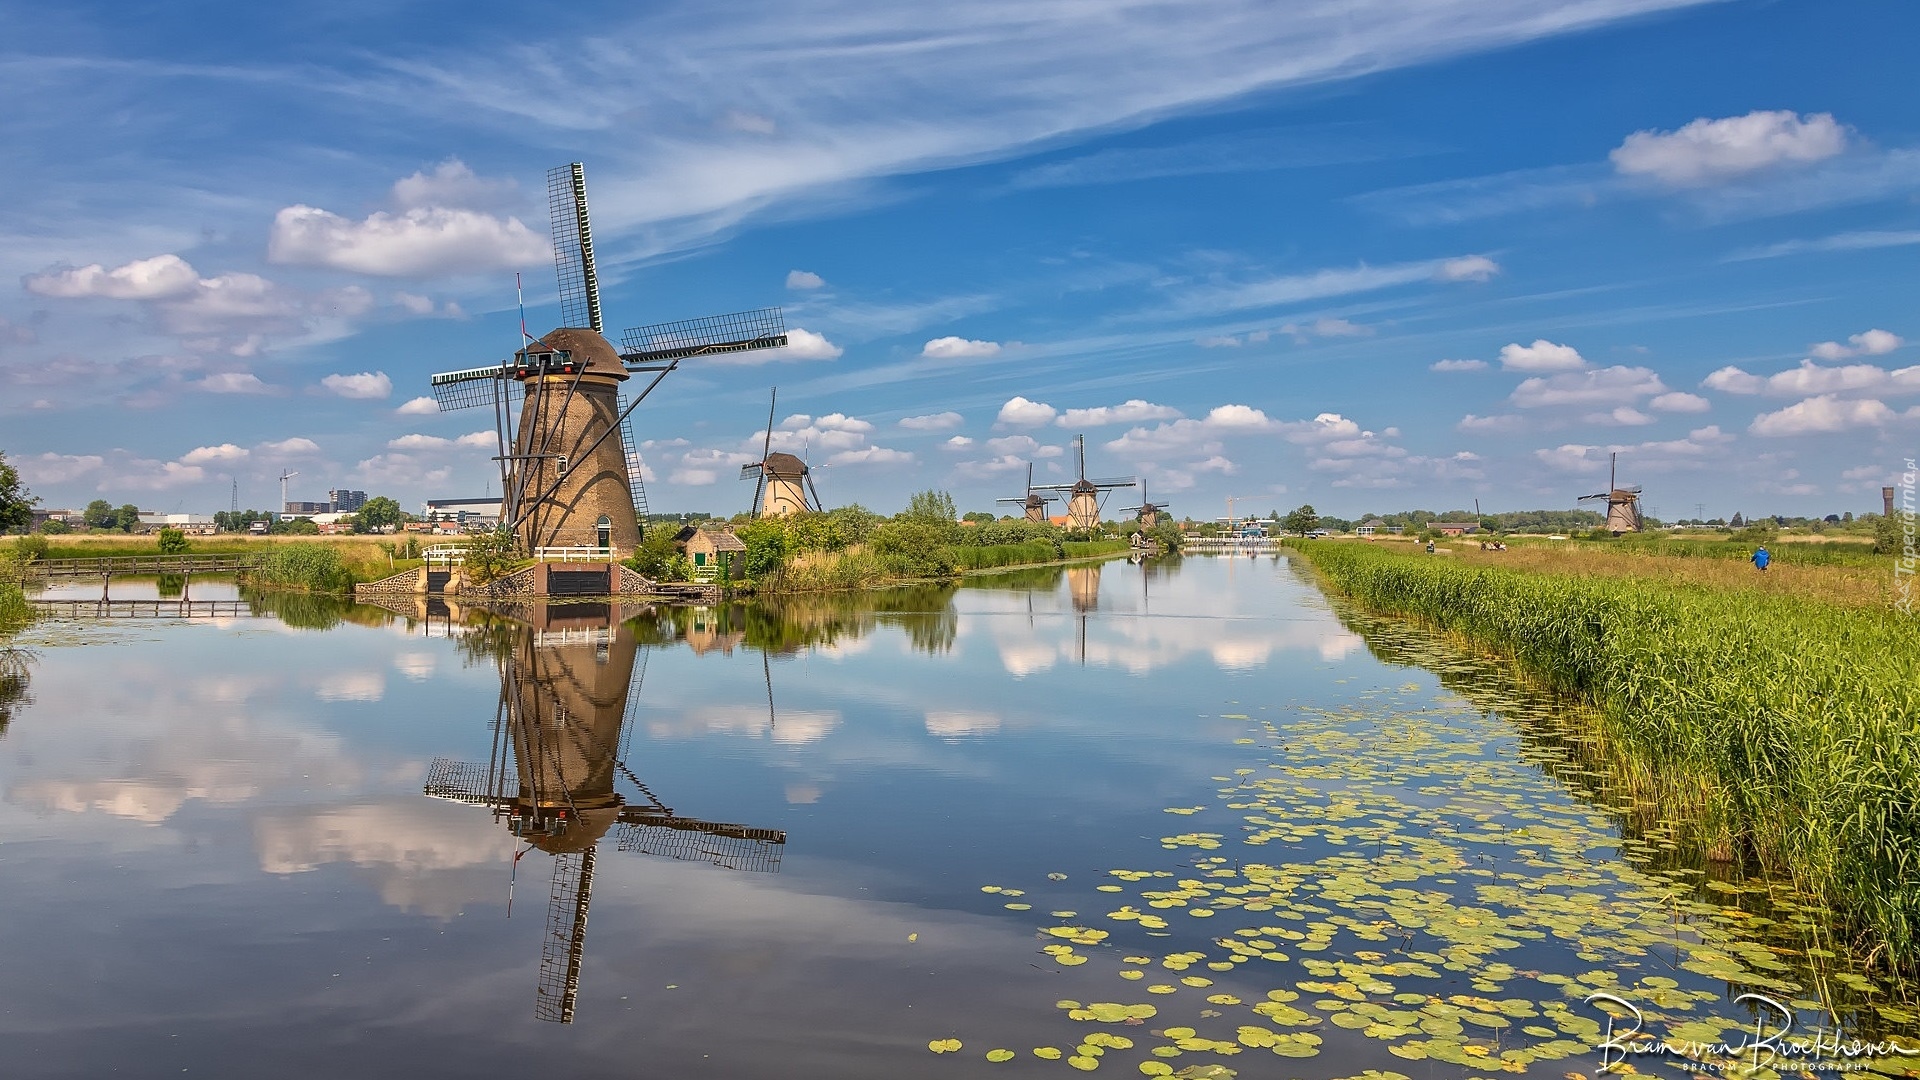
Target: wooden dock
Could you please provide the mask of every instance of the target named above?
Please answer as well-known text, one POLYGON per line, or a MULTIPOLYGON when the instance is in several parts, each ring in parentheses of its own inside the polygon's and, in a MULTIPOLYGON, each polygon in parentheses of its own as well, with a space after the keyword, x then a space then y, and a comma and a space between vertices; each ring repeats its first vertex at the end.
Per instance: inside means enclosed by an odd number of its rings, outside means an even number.
POLYGON ((37 599, 29 601, 35 613, 44 617, 63 619, 195 619, 252 617, 256 613, 248 601, 231 599, 213 600, 183 599, 37 599))

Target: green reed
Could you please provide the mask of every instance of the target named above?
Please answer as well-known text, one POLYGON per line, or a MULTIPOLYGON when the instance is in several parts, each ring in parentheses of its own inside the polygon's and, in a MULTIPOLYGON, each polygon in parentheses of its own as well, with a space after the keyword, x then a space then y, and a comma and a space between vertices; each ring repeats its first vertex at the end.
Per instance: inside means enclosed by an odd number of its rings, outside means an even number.
POLYGON ((1784 874, 1838 913, 1850 945, 1877 963, 1910 972, 1920 968, 1920 621, 1893 610, 1840 607, 1808 599, 1623 578, 1590 578, 1485 567, 1362 545, 1315 543, 1297 549, 1333 588, 1379 609, 1410 615, 1506 651, 1546 682, 1597 704, 1611 744, 1649 769, 1703 776, 1731 809, 1740 840, 1770 873, 1784 874))

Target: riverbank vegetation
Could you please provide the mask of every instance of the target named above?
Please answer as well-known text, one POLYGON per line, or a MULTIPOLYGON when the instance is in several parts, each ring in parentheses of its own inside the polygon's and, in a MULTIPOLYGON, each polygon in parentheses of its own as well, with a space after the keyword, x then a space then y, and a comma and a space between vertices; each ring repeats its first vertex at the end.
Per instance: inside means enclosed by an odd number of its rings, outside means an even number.
MULTIPOLYGON (((1078 530, 1024 519, 975 514, 958 519, 951 497, 944 492, 926 491, 915 494, 904 511, 888 519, 857 505, 781 518, 738 519, 732 530, 747 549, 742 556, 745 576, 759 592, 790 593, 875 588, 907 582, 949 579, 965 572, 1103 556, 1129 550, 1137 523, 1105 524, 1093 530, 1078 530)), ((668 526, 650 529, 629 565, 658 581, 688 580, 693 570, 674 542, 674 529, 668 526)), ((1178 550, 1178 528, 1165 522, 1150 534, 1168 550, 1178 550)))
POLYGON ((1332 588, 1378 610, 1411 616, 1507 654, 1545 683, 1593 702, 1613 754, 1659 784, 1699 787, 1703 798, 1724 809, 1729 853, 1786 879, 1840 914, 1847 944, 1871 961, 1911 973, 1920 967, 1920 622, 1845 585, 1844 568, 1806 568, 1826 575, 1825 584, 1772 585, 1744 587, 1689 572, 1709 562, 1678 557, 1632 566, 1602 561, 1577 564, 1556 555, 1498 561, 1473 551, 1442 558, 1408 546, 1315 541, 1294 546, 1332 588))

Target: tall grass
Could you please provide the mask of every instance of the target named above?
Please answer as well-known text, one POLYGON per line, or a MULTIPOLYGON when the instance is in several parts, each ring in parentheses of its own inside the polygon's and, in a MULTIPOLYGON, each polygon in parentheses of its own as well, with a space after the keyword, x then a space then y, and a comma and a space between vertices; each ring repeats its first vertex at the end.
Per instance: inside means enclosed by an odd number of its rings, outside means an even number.
POLYGON ((7 636, 17 632, 33 620, 33 612, 24 595, 20 560, 5 554, 0 554, 0 636, 7 636))
POLYGON ((955 546, 952 550, 954 566, 961 570, 977 570, 1051 562, 1061 558, 1061 551, 1051 541, 1032 541, 1032 542, 983 546, 955 546))
POLYGON ((1298 549, 1332 587, 1378 609, 1411 615, 1507 651, 1545 681, 1598 704, 1610 743, 1650 769, 1702 776, 1731 809, 1740 841, 1771 872, 1787 875, 1840 914, 1853 947, 1879 962, 1908 971, 1920 970, 1920 622, 1889 608, 1848 607, 1797 597, 1678 584, 1650 587, 1641 579, 1537 573, 1353 544, 1314 543, 1298 549))
POLYGON ((314 592, 343 592, 351 590, 355 578, 345 565, 338 547, 317 543, 289 543, 276 546, 259 567, 247 574, 249 582, 285 588, 303 589, 314 592))

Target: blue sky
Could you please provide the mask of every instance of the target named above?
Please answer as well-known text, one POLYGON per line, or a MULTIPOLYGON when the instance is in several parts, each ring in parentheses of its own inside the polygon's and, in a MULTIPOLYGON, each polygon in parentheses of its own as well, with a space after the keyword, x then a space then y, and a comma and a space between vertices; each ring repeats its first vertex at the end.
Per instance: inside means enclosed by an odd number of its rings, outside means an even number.
POLYGON ((1047 481, 1067 475, 1072 437, 1085 433, 1092 473, 1139 475, 1180 514, 1311 504, 1344 515, 1408 507, 1560 508, 1603 485, 1609 450, 1658 515, 1868 512, 1920 441, 1920 331, 1912 312, 1920 249, 1920 100, 1910 68, 1920 9, 1897 0, 1699 4, 1668 0, 1357 0, 1339 3, 978 2, 941 8, 831 0, 770 5, 345 3, 0 5, 0 87, 15 105, 0 123, 0 446, 48 506, 108 500, 193 512, 276 503, 283 469, 295 499, 343 486, 419 501, 489 491, 490 415, 427 409, 427 375, 502 358, 518 344, 513 274, 523 272, 534 333, 556 319, 543 194, 547 167, 586 162, 609 328, 780 304, 796 346, 683 367, 638 412, 653 508, 736 512, 752 499, 736 468, 758 448, 769 386, 781 387, 775 443, 810 455, 824 498, 893 511, 917 488, 950 488, 964 509, 1019 493, 1029 459, 1047 481))

